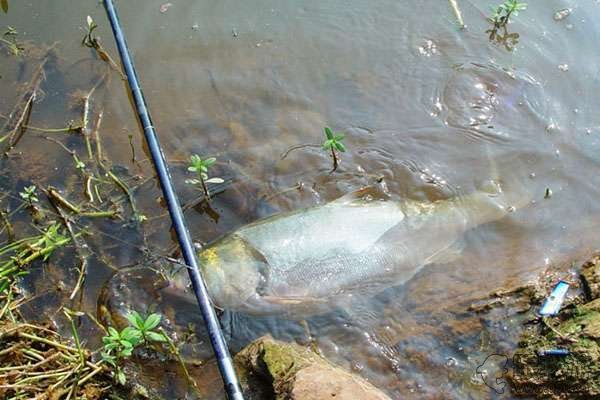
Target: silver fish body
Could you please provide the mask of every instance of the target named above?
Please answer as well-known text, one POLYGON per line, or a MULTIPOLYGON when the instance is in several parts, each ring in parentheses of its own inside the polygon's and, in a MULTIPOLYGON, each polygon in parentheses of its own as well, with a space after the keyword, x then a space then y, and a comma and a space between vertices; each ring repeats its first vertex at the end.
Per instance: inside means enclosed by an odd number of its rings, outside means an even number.
POLYGON ((466 231, 478 225, 502 218, 511 210, 503 195, 477 192, 467 196, 433 202, 374 200, 359 190, 358 195, 346 196, 325 205, 272 216, 242 227, 214 242, 200 253, 202 271, 213 302, 220 308, 257 314, 289 313, 293 315, 303 315, 325 311, 345 302, 350 298, 378 293, 389 287, 399 285, 409 280, 425 265, 444 258, 445 254, 466 231))

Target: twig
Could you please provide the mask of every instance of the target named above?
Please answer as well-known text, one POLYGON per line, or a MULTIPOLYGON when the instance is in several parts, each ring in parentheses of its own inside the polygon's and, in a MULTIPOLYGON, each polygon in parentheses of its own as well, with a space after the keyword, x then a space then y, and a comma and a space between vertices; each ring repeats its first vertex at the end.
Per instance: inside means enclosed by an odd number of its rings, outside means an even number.
POLYGON ((287 149, 280 157, 281 160, 285 159, 289 154, 291 151, 299 149, 308 147, 319 148, 321 147, 321 144, 314 144, 310 143, 312 144, 301 144, 293 146, 287 149))
POLYGON ((461 29, 465 29, 467 27, 466 26, 463 19, 462 14, 458 6, 457 0, 449 0, 451 6, 459 23, 461 29))
POLYGON ((51 51, 53 50, 54 44, 48 50, 45 56, 34 72, 30 81, 13 110, 9 115, 8 118, 0 131, 3 135, 0 139, 0 143, 8 141, 3 151, 4 152, 15 146, 22 136, 24 132, 24 126, 26 123, 33 104, 41 85, 45 78, 45 67, 50 58, 51 51), (22 131, 19 135, 15 135, 19 129, 22 131))

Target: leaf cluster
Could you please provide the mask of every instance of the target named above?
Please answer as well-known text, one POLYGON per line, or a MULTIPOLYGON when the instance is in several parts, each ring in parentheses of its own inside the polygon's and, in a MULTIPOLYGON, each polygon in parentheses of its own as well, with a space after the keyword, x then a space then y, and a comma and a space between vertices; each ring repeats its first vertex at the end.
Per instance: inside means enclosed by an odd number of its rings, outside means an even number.
POLYGON ((26 201, 31 204, 34 202, 38 202, 39 200, 36 195, 35 193, 37 189, 35 185, 31 185, 31 186, 24 187, 23 192, 19 192, 20 197, 26 201))
POLYGON ((508 32, 507 26, 510 20, 511 16, 517 16, 519 11, 527 9, 527 3, 521 3, 517 0, 507 0, 495 8, 492 15, 488 19, 493 26, 485 32, 489 34, 489 40, 494 40, 500 44, 503 44, 508 51, 512 51, 519 40, 519 34, 515 32, 511 33, 508 32))
POLYGON ((126 383, 126 376, 123 370, 122 365, 123 360, 131 357, 135 348, 141 345, 146 345, 152 342, 164 343, 169 341, 164 334, 154 330, 160 323, 162 315, 154 313, 144 319, 137 311, 133 311, 126 316, 130 325, 119 331, 113 327, 108 327, 108 335, 104 336, 102 340, 103 344, 101 355, 103 360, 114 368, 114 378, 122 385, 126 383))
POLYGON ((324 129, 326 140, 322 143, 322 147, 324 150, 328 150, 332 151, 337 150, 342 152, 346 152, 346 148, 342 141, 343 141, 345 137, 344 133, 340 132, 334 133, 329 127, 325 127, 324 129))
POLYGON ((216 184, 225 182, 222 178, 218 177, 213 177, 209 178, 208 172, 210 167, 214 165, 217 159, 213 157, 202 159, 198 154, 193 154, 190 158, 190 162, 188 167, 188 171, 196 173, 197 178, 190 179, 186 179, 185 182, 192 185, 201 185, 204 192, 207 197, 209 196, 208 190, 206 186, 207 183, 212 183, 216 184))

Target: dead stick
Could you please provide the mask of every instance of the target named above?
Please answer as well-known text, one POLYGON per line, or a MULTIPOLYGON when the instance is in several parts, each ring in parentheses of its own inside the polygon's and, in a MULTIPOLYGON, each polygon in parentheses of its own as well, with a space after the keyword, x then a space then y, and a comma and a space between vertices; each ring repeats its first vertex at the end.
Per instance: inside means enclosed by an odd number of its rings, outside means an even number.
POLYGON ((457 0, 449 0, 451 6, 459 23, 461 29, 464 29, 466 26, 463 19, 462 14, 458 6, 457 0))

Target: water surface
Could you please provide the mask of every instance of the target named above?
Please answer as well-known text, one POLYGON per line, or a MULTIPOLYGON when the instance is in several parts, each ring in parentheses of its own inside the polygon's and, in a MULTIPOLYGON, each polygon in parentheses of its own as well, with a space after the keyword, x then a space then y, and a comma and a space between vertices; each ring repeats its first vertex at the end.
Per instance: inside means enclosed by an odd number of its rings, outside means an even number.
MULTIPOLYGON (((321 204, 383 177, 393 196, 429 200, 470 193, 491 178, 503 183, 506 191, 527 192, 534 200, 501 220, 470 230, 462 241, 463 257, 444 264, 429 265, 404 287, 393 288, 368 301, 369 314, 376 321, 371 332, 361 329, 343 309, 307 321, 322 353, 335 362, 355 370, 395 398, 490 398, 495 393, 477 378, 476 368, 491 352, 510 354, 521 328, 510 312, 481 316, 466 309, 495 290, 523 285, 551 267, 565 272, 571 261, 581 260, 598 248, 600 137, 600 59, 597 54, 600 8, 598 1, 534 1, 508 27, 521 35, 514 52, 487 40, 489 1, 459 1, 468 29, 459 30, 449 5, 443 1, 216 1, 195 2, 174 0, 165 13, 160 12, 161 1, 133 0, 118 3, 121 18, 165 153, 171 162, 175 184, 185 204, 199 195, 185 183, 185 161, 191 153, 218 156, 215 172, 234 181, 228 189, 214 199, 212 212, 196 207, 185 212, 193 237, 203 244, 248 222, 279 212, 321 204), (328 155, 312 147, 292 151, 283 161, 280 155, 293 145, 320 142, 324 125, 346 133, 349 151, 343 155, 340 170, 331 175, 328 155), (574 12, 563 21, 554 21, 553 12, 570 7, 574 12)), ((97 21, 104 46, 117 57, 104 11, 95 1, 79 3, 60 0, 49 2, 11 2, 8 14, 0 16, 0 26, 11 25, 32 43, 57 43, 58 57, 43 86, 46 95, 34 105, 30 125, 58 128, 79 115, 68 107, 68 95, 77 90, 90 90, 104 71, 106 65, 80 44, 85 17, 89 14, 97 21)), ((112 221, 94 225, 110 236, 98 236, 93 244, 106 258, 95 258, 79 304, 94 312, 109 303, 141 309, 154 300, 180 328, 196 322, 198 358, 211 358, 195 309, 161 299, 148 300, 129 293, 143 289, 139 279, 130 277, 119 301, 99 294, 112 272, 107 263, 118 269, 138 263, 145 249, 169 255, 174 243, 156 182, 150 179, 137 193, 139 207, 150 219, 140 231, 112 221)), ((153 176, 124 84, 115 73, 94 97, 94 113, 105 112, 101 132, 106 156, 129 176, 153 176), (132 162, 128 134, 132 135, 138 162, 132 162)), ((3 191, 13 191, 30 182, 68 188, 73 165, 62 149, 29 131, 15 149, 24 153, 2 164, 3 191)), ((298 321, 224 314, 222 320, 234 352, 265 332, 285 340, 307 341, 298 321)), ((8 115, 35 63, 2 56, 0 112, 8 115)), ((164 376, 170 393, 185 391, 174 371, 164 376)), ((215 379, 215 365, 208 360, 197 372, 204 380, 215 379)), ((61 304, 63 296, 48 285, 50 304, 61 304)), ((64 142, 83 153, 82 141, 62 136, 64 142)), ((89 323, 91 337, 99 332, 89 323)))

